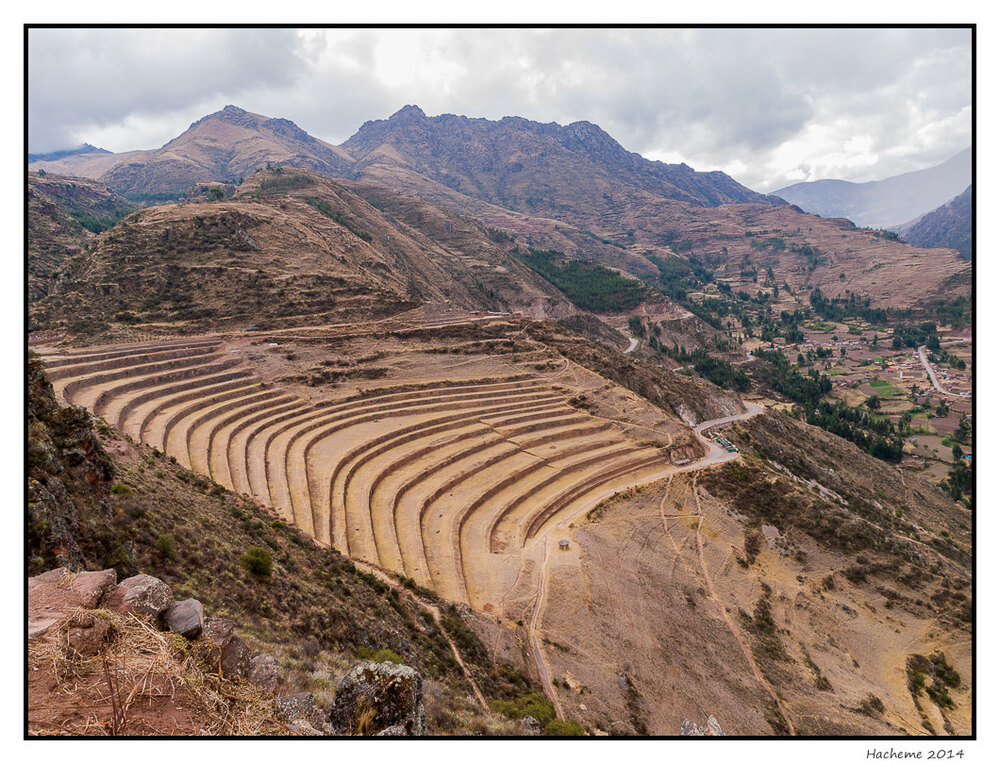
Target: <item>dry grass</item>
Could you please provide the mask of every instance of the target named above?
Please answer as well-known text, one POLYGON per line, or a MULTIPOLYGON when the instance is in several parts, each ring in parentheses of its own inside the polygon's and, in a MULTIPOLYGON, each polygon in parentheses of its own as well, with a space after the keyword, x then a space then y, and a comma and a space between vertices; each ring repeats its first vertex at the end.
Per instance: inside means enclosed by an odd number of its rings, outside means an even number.
POLYGON ((157 631, 146 618, 97 610, 71 612, 59 627, 60 639, 42 642, 29 642, 28 658, 29 670, 49 671, 58 686, 53 699, 87 706, 87 712, 81 722, 64 728, 69 735, 119 735, 170 734, 156 726, 156 719, 147 718, 154 705, 159 709, 165 704, 197 720, 197 729, 184 730, 183 734, 214 736, 225 735, 274 735, 284 733, 284 728, 275 717, 273 697, 247 681, 231 681, 207 669, 207 645, 199 641, 189 642, 178 635, 157 631), (111 624, 110 641, 102 653, 86 658, 70 655, 65 646, 64 627, 82 612, 107 620, 111 624))

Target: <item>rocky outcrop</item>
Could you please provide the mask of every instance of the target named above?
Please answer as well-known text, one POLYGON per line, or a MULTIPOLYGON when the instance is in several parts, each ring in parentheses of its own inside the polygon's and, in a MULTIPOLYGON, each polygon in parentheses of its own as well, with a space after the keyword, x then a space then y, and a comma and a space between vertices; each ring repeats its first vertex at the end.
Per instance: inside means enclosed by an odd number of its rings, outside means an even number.
POLYGON ((245 642, 234 632, 235 622, 224 618, 213 618, 205 621, 202 637, 208 644, 209 660, 214 671, 228 678, 248 678, 250 671, 251 653, 245 642))
POLYGON ((710 714, 705 727, 700 727, 689 719, 685 719, 682 724, 680 734, 682 736, 705 736, 722 737, 726 736, 720 725, 714 716, 710 714))
POLYGON ((108 638, 110 625, 108 621, 89 613, 83 612, 74 615, 67 625, 66 634, 66 644, 69 652, 79 657, 88 657, 99 653, 108 638))
POLYGON ((249 680, 266 691, 271 692, 276 692, 278 688, 278 662, 276 658, 269 654, 262 654, 253 657, 249 663, 249 671, 248 676, 249 680))
POLYGON ((378 663, 366 662, 354 667, 342 680, 338 686, 335 699, 330 711, 329 722, 336 731, 345 734, 361 734, 400 725, 409 736, 420 736, 424 734, 426 722, 422 696, 423 682, 421 674, 409 667, 389 662, 378 663))
POLYGON ((129 556, 122 554, 121 542, 114 531, 114 519, 108 498, 114 469, 93 428, 92 419, 86 410, 80 407, 59 405, 39 359, 28 358, 28 482, 27 486, 28 512, 27 533, 29 553, 29 571, 38 572, 56 566, 79 570, 89 567, 105 567, 129 556))
POLYGON ((204 624, 204 610, 202 605, 198 600, 188 599, 174 603, 163 612, 163 622, 167 629, 190 639, 196 638, 202 631, 204 624))

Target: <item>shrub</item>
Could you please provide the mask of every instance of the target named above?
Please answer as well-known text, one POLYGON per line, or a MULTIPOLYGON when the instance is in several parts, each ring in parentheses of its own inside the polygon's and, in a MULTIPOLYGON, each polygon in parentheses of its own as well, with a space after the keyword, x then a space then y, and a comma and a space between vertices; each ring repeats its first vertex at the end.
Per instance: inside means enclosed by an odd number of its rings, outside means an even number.
POLYGON ((240 564, 250 573, 255 576, 263 578, 270 578, 272 570, 272 561, 270 555, 265 549, 258 547, 251 547, 240 557, 240 564))
POLYGON ((370 660, 379 663, 388 661, 397 664, 404 664, 403 658, 393 651, 387 648, 383 648, 376 650, 362 646, 357 649, 358 657, 363 660, 370 660))
POLYGON ((565 720, 554 719, 544 726, 544 732, 545 736, 563 737, 572 736, 583 736, 584 733, 580 725, 577 721, 572 719, 565 720))
POLYGON ((174 537, 170 534, 162 534, 158 536, 156 543, 156 549, 165 557, 171 560, 176 560, 176 550, 174 537))
POLYGON ((123 483, 117 482, 111 486, 110 491, 112 495, 124 497, 130 496, 132 492, 131 488, 123 483))
POLYGON ((550 700, 540 693, 532 693, 513 700, 494 700, 491 706, 492 710, 512 719, 520 719, 527 715, 533 716, 545 729, 556 717, 554 708, 550 700))

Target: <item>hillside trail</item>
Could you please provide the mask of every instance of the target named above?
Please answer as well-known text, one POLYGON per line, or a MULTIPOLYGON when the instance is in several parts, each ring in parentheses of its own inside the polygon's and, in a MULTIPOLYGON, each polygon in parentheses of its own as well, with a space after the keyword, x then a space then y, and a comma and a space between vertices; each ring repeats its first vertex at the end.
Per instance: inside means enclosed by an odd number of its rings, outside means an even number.
POLYGON ((795 730, 782 702, 770 684, 763 675, 757 663, 739 631, 733 623, 728 614, 723 603, 716 593, 713 581, 705 561, 701 529, 704 518, 697 486, 697 476, 695 476, 691 486, 699 519, 695 535, 699 561, 709 598, 715 602, 718 612, 725 622, 729 630, 738 643, 751 670, 761 685, 774 701, 786 725, 791 736, 795 736, 795 730))
POLYGON ((391 578, 380 569, 354 559, 353 564, 357 567, 374 576, 397 592, 406 596, 426 610, 431 613, 440 632, 448 643, 455 659, 470 685, 477 701, 484 710, 488 710, 489 706, 473 677, 472 673, 462 658, 455 644, 442 624, 440 607, 421 598, 391 578))
MULTIPOLYGON (((563 712, 557 695, 552 686, 549 669, 537 637, 537 627, 547 594, 549 555, 549 534, 543 541, 542 559, 539 568, 539 578, 535 606, 528 631, 533 654, 545 693, 553 703, 558 718, 563 719, 563 712)), ((737 459, 740 454, 728 452, 703 434, 706 430, 734 422, 748 419, 761 413, 764 409, 760 405, 744 402, 747 410, 742 414, 707 421, 694 428, 697 435, 708 447, 708 453, 705 458, 694 464, 674 468, 669 474, 668 488, 675 474, 716 465, 737 459)), ((716 600, 730 629, 738 640, 755 674, 776 702, 793 736, 794 728, 777 696, 763 677, 738 633, 714 594, 714 590, 702 558, 702 567, 706 583, 712 592, 712 598, 716 600)), ((553 530, 566 529, 575 520, 576 516, 560 521, 553 530)), ((701 509, 695 493, 700 532, 701 509)), ((680 558, 680 551, 668 530, 668 535, 680 558)), ((661 501, 661 517, 663 513, 663 506, 661 501)), ((700 552, 700 534, 698 540, 700 552)))
POLYGON ((546 581, 549 558, 549 544, 550 536, 546 535, 543 541, 543 556, 539 570, 538 593, 533 614, 529 626, 528 633, 539 674, 545 694, 553 704, 557 717, 561 720, 565 718, 559 699, 553 688, 547 663, 540 648, 537 633, 537 624, 546 596, 546 581))

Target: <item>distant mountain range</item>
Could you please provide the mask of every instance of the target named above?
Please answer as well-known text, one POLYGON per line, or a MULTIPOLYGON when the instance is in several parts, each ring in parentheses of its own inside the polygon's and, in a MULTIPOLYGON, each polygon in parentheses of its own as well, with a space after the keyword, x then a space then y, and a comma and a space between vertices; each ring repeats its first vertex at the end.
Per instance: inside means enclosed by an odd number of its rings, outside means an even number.
POLYGON ((893 229, 906 241, 919 247, 943 247, 957 250, 967 261, 972 259, 972 189, 970 185, 965 191, 947 203, 913 221, 893 229))
POLYGON ((840 180, 822 180, 795 184, 772 192, 777 196, 807 211, 827 217, 846 217, 859 226, 886 229, 905 224, 947 202, 963 191, 972 182, 972 155, 969 147, 947 161, 932 168, 865 183, 856 183, 840 180))
POLYGON ((46 153, 34 154, 28 153, 28 163, 32 163, 45 161, 50 162, 70 156, 82 154, 111 154, 111 152, 101 148, 94 147, 88 143, 85 143, 80 146, 72 149, 67 149, 46 153))
POLYGON ((752 191, 721 172, 697 172, 684 164, 672 165, 651 161, 624 149, 602 129, 585 121, 569 125, 543 124, 512 116, 496 121, 448 115, 429 118, 417 106, 406 106, 386 120, 368 121, 342 146, 334 146, 311 136, 289 120, 267 118, 231 105, 198 121, 160 149, 113 154, 93 147, 47 155, 29 155, 29 168, 97 179, 119 194, 132 198, 178 195, 197 183, 208 181, 235 181, 270 163, 300 167, 336 177, 384 177, 388 172, 397 177, 417 173, 439 186, 439 197, 453 190, 473 198, 514 209, 545 213, 581 203, 581 196, 599 207, 611 207, 625 197, 679 200, 702 206, 741 202, 781 204, 780 200, 752 191), (575 189, 569 198, 563 191, 567 188, 575 189))

